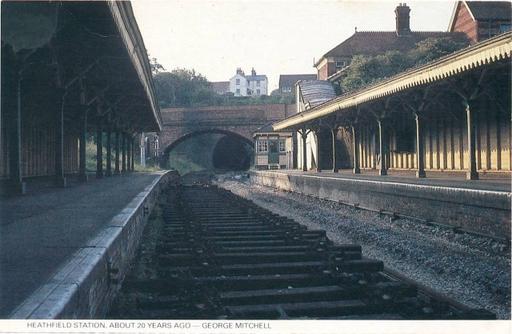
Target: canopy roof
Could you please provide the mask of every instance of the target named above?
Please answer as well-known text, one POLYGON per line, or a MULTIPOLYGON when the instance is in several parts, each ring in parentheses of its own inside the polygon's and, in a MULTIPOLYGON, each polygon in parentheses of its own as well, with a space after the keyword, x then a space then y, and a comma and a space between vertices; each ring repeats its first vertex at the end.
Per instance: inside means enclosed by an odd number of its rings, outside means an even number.
POLYGON ((358 91, 346 94, 330 100, 306 111, 287 118, 273 124, 274 131, 297 127, 322 117, 372 101, 403 91, 433 83, 459 74, 480 67, 511 57, 512 43, 512 32, 508 32, 441 58, 428 64, 416 67, 358 91))

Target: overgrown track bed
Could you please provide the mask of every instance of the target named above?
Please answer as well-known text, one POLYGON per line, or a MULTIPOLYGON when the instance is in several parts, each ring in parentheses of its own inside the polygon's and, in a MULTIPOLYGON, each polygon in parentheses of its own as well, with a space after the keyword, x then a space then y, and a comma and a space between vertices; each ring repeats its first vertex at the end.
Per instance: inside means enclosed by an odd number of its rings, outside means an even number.
POLYGON ((472 310, 453 303, 445 298, 434 296, 418 289, 415 285, 390 276, 383 272, 383 262, 362 258, 359 245, 334 245, 322 230, 311 230, 287 218, 272 213, 228 191, 212 186, 184 186, 174 189, 177 197, 171 196, 163 207, 159 234, 151 252, 144 255, 144 274, 129 274, 123 285, 120 296, 129 302, 122 303, 110 315, 115 318, 182 319, 277 319, 300 318, 343 319, 493 319, 495 315, 483 310, 472 310))

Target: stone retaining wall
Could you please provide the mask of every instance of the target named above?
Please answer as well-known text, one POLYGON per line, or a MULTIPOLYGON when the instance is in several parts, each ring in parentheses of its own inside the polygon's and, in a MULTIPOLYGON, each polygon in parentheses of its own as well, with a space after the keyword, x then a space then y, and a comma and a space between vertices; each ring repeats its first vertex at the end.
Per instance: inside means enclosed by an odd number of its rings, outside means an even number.
POLYGON ((101 318, 105 316, 129 268, 130 263, 133 258, 149 215, 155 204, 160 193, 167 188, 170 184, 178 182, 180 176, 175 172, 165 172, 156 179, 141 192, 94 237, 71 256, 70 260, 64 264, 48 282, 37 290, 11 314, 11 318, 18 319, 44 319, 101 318))
POLYGON ((455 227, 465 230, 501 238, 510 239, 511 196, 510 192, 480 190, 450 187, 401 183, 395 182, 308 175, 291 175, 281 172, 253 171, 249 173, 252 182, 263 185, 356 206, 365 209, 388 212, 455 227))

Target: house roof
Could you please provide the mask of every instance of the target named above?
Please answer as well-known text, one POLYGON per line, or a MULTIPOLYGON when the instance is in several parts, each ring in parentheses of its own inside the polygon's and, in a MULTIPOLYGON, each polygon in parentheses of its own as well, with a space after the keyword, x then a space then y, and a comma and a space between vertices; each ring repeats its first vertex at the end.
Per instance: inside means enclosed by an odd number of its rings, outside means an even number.
POLYGON ((465 5, 473 19, 478 21, 493 20, 497 20, 510 21, 512 14, 512 3, 508 1, 459 1, 455 3, 449 25, 449 30, 453 30, 455 22, 456 15, 459 8, 461 4, 465 5))
POLYGON ((285 130, 275 131, 272 126, 273 122, 270 122, 256 129, 253 133, 253 137, 266 134, 271 134, 283 136, 290 136, 293 134, 290 132, 285 130))
POLYGON ((318 75, 314 74, 281 74, 279 78, 279 88, 286 87, 291 87, 295 85, 298 81, 303 80, 316 80, 318 75))
POLYGON ((212 88, 215 92, 228 92, 230 83, 229 81, 223 81, 219 82, 212 82, 210 83, 212 88))
POLYGON ((307 109, 311 108, 324 102, 332 99, 337 96, 332 85, 330 82, 322 80, 306 80, 297 82, 297 84, 300 88, 300 97, 305 105, 307 109))
POLYGON ((488 20, 492 19, 510 21, 512 12, 511 11, 512 7, 512 3, 508 1, 465 1, 465 2, 473 17, 477 20, 488 20))
POLYGON ((315 65, 316 67, 325 57, 350 57, 361 54, 371 56, 385 53, 387 51, 397 50, 403 52, 414 48, 417 43, 431 37, 443 37, 452 36, 464 38, 464 33, 446 32, 440 32, 420 31, 412 32, 405 36, 398 36, 396 31, 357 31, 350 37, 326 53, 315 65))
POLYGON ((249 81, 255 81, 266 80, 267 78, 267 76, 265 75, 246 75, 245 78, 249 81))

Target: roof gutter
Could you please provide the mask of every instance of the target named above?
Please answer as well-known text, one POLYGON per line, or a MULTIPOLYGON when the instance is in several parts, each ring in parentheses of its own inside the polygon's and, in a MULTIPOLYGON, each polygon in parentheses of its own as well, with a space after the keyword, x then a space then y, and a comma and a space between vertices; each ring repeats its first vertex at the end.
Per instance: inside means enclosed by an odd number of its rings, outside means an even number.
POLYGON ((149 62, 143 40, 135 20, 131 6, 128 1, 107 1, 112 16, 130 56, 130 59, 135 69, 145 93, 154 118, 156 127, 152 130, 161 131, 162 127, 162 121, 159 107, 157 101, 149 62))

